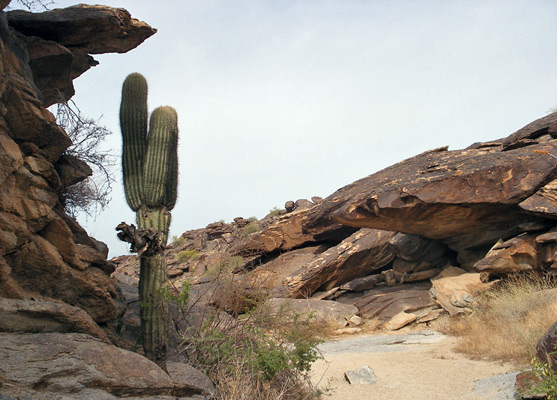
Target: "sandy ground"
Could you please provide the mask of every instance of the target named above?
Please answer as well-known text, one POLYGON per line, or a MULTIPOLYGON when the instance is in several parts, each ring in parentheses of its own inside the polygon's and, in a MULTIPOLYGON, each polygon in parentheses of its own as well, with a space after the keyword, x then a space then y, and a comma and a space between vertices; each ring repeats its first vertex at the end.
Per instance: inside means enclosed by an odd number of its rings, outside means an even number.
POLYGON ((471 360, 452 350, 455 343, 455 338, 442 335, 433 331, 425 331, 394 335, 380 334, 344 337, 338 341, 324 343, 320 347, 325 359, 315 362, 312 371, 312 380, 315 385, 325 391, 323 400, 353 400, 368 399, 379 400, 383 399, 396 400, 457 400, 499 400, 512 399, 514 374, 508 372, 517 371, 512 365, 478 360, 471 360), (345 371, 358 369, 366 366, 371 367, 377 378, 377 384, 350 385, 343 376, 345 371))

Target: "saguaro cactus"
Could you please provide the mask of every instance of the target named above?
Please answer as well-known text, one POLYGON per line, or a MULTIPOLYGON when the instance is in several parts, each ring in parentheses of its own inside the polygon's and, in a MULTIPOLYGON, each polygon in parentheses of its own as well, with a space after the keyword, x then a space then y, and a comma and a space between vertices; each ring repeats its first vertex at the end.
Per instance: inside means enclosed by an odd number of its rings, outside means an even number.
POLYGON ((158 233, 155 237, 155 251, 145 251, 140 248, 140 280, 139 284, 140 306, 143 346, 146 356, 162 367, 166 368, 166 357, 168 329, 168 304, 160 294, 167 280, 167 271, 165 259, 162 252, 167 241, 171 217, 170 211, 175 205, 177 194, 177 180, 178 176, 177 153, 178 132, 176 111, 170 107, 159 107, 152 112, 147 132, 147 82, 141 74, 133 73, 128 76, 123 84, 120 117, 123 145, 122 163, 125 193, 127 202, 131 209, 136 212, 136 221, 139 229, 158 233))

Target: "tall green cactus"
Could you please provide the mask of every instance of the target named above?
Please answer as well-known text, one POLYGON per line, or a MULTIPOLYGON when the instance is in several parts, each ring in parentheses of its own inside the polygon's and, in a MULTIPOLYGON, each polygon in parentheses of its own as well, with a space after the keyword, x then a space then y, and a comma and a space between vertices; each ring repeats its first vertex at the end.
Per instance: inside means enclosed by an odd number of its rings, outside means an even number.
MULTIPOLYGON (((178 134, 176 111, 170 107, 159 107, 152 112, 147 133, 147 82, 141 74, 133 73, 128 76, 123 84, 120 114, 120 122, 123 140, 122 166, 126 199, 131 209, 136 212, 136 221, 140 229, 153 229, 159 233, 158 238, 161 249, 166 245, 171 218, 170 211, 176 204, 178 168, 177 150, 178 134)), ((139 284, 140 306, 143 346, 146 356, 162 367, 166 368, 166 357, 168 329, 168 303, 159 295, 167 280, 167 270, 164 256, 161 251, 152 255, 140 255, 140 280, 139 284)))

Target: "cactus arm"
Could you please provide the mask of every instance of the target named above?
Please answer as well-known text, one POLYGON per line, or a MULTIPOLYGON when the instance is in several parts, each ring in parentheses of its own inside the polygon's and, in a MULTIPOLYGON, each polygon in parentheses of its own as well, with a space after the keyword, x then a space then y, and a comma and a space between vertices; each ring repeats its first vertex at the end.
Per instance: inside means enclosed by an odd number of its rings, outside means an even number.
POLYGON ((141 74, 135 73, 129 75, 124 82, 122 90, 122 97, 120 111, 120 122, 123 141, 122 162, 124 186, 126 199, 128 204, 133 211, 137 211, 142 206, 142 198, 143 186, 142 171, 146 145, 148 112, 147 111, 147 82, 141 74))
POLYGON ((177 125, 177 119, 175 110, 170 107, 159 107, 153 111, 151 117, 147 148, 143 168, 144 184, 143 199, 146 206, 150 208, 161 207, 165 201, 169 189, 167 185, 171 181, 172 171, 177 170, 177 160, 171 154, 176 151, 177 137, 178 132, 177 125), (174 162, 171 166, 171 164, 174 158, 174 162))

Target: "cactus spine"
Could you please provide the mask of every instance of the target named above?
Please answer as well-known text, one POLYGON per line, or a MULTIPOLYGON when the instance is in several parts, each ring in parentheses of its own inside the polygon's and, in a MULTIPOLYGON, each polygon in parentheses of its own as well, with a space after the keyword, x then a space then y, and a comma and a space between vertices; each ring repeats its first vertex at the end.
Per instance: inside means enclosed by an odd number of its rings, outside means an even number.
MULTIPOLYGON (((163 248, 167 241, 171 218, 170 211, 176 203, 178 170, 177 157, 178 127, 176 111, 170 107, 159 107, 152 112, 147 133, 147 83, 144 77, 136 72, 128 76, 123 84, 120 114, 120 120, 123 142, 122 166, 126 199, 131 209, 136 212, 136 221, 140 229, 153 229, 159 233, 158 239, 163 248)), ((168 303, 159 295, 167 280, 166 264, 163 253, 148 256, 140 255, 140 274, 139 291, 143 346, 146 356, 165 369, 166 363, 166 354, 168 330, 168 303)))

